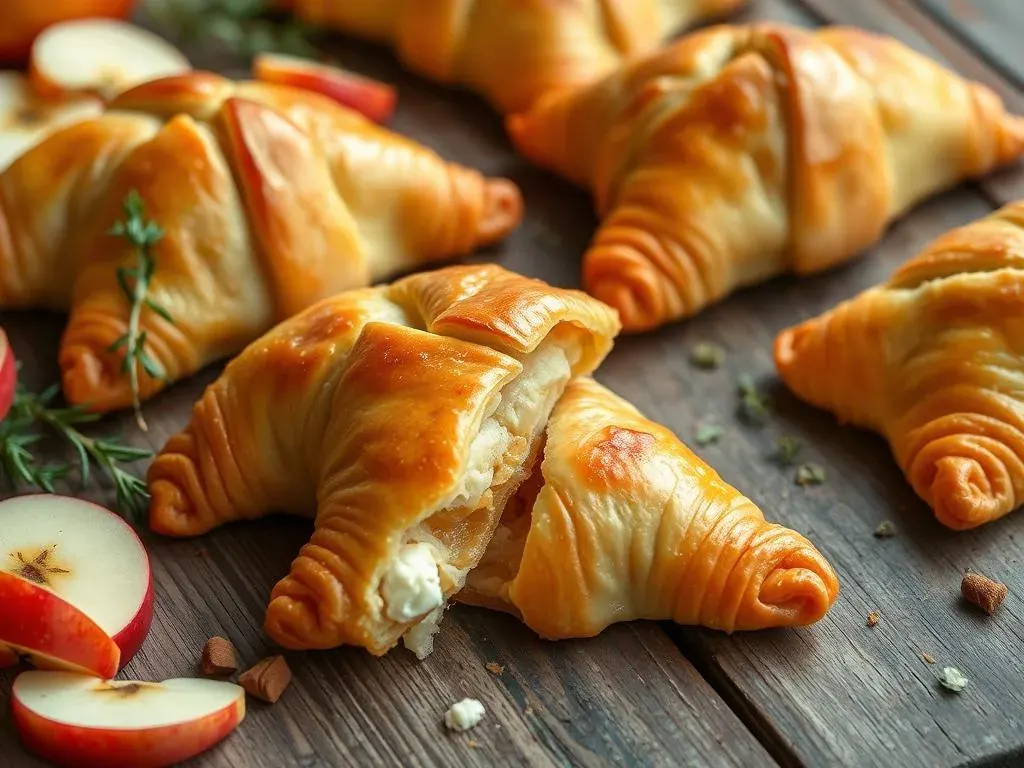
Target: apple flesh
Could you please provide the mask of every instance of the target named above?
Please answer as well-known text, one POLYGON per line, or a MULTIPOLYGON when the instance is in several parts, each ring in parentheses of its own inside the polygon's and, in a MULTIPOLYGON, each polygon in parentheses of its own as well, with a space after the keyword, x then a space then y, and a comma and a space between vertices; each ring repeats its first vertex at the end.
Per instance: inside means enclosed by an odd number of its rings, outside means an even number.
POLYGON ((0 327, 0 422, 4 419, 12 406, 16 390, 17 376, 17 367, 14 355, 5 332, 0 327))
POLYGON ((68 93, 94 93, 108 99, 137 84, 157 78, 189 71, 191 67, 184 55, 172 45, 155 34, 126 22, 109 19, 84 19, 65 22, 47 28, 33 43, 29 68, 30 79, 39 94, 50 97, 68 93))
MULTIPOLYGON (((59 597, 86 615, 108 635, 120 650, 120 665, 126 665, 141 646, 149 630, 153 614, 154 591, 148 555, 137 535, 123 519, 103 508, 83 500, 55 495, 39 494, 16 497, 0 502, 0 562, 10 576, 29 583, 59 597)), ((15 609, 5 607, 4 613, 13 614, 15 609)))
POLYGON ((244 689, 231 683, 201 679, 174 679, 159 683, 98 679, 70 673, 27 671, 15 679, 12 698, 13 720, 22 742, 28 750, 60 766, 102 766, 106 768, 160 768, 184 761, 210 748, 228 736, 245 717, 244 689))
POLYGON ((126 18, 131 12, 136 0, 3 0, 3 23, 0 27, 0 61, 8 62, 21 60, 28 56, 33 39, 48 26, 74 18, 99 17, 109 17, 126 18))
POLYGON ((58 128, 71 123, 97 116, 104 110, 101 100, 91 96, 79 96, 49 100, 40 98, 33 90, 27 78, 15 72, 3 71, 0 75, 0 173, 27 150, 58 128))
POLYGON ((396 107, 397 95, 393 87, 343 69, 292 56, 277 54, 260 54, 254 59, 253 70, 256 79, 265 82, 294 87, 318 93, 361 113, 374 122, 381 123, 388 121, 392 116, 396 107))
POLYGON ((0 641, 8 650, 28 655, 35 666, 53 669, 62 669, 109 678, 119 670, 120 651, 113 639, 98 625, 82 612, 50 591, 12 574, 0 570, 0 641))

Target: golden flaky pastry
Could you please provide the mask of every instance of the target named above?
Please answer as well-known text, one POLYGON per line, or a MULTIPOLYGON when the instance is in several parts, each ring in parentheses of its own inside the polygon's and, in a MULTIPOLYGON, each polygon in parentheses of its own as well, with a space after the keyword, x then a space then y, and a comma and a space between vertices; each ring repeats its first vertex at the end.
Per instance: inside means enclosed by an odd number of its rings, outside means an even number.
POLYGON ((394 46, 400 59, 411 69, 441 82, 466 85, 482 95, 503 113, 525 109, 543 92, 580 85, 609 72, 626 58, 650 51, 669 34, 698 20, 726 13, 747 4, 745 0, 278 0, 307 21, 394 46))
POLYGON ((955 529, 972 528, 1007 514, 1024 502, 1024 206, 1022 201, 941 237, 897 271, 891 279, 820 316, 781 333, 775 343, 775 362, 784 381, 798 396, 815 405, 833 411, 841 421, 872 429, 886 436, 908 480, 943 524, 955 529))
POLYGON ((418 655, 427 655, 445 604, 483 554, 507 500, 525 478, 550 412, 571 376, 590 373, 608 353, 619 326, 613 310, 581 292, 557 289, 491 265, 452 268, 411 276, 392 285, 340 294, 281 324, 234 359, 197 404, 189 427, 169 441, 149 470, 151 528, 167 535, 196 535, 228 521, 257 518, 274 511, 316 515, 314 533, 273 593, 265 621, 268 634, 288 648, 328 648, 344 643, 364 646, 376 654, 385 653, 401 636, 418 655))
POLYGON ((893 39, 846 27, 813 31, 774 25, 718 27, 690 36, 583 89, 546 96, 529 112, 509 118, 508 126, 515 145, 527 157, 591 188, 603 222, 584 259, 584 285, 590 293, 619 309, 626 330, 643 330, 693 314, 736 289, 784 272, 811 273, 845 261, 877 241, 890 221, 923 197, 1024 154, 1024 119, 1007 115, 999 98, 986 87, 966 80, 893 39))
POLYGON ((587 377, 571 381, 548 423, 543 460, 507 508, 489 547, 457 599, 514 613, 541 636, 552 639, 593 636, 614 622, 636 619, 665 619, 731 631, 812 624, 823 616, 838 596, 838 581, 830 565, 806 538, 783 526, 767 523, 754 503, 724 481, 667 429, 646 419, 631 405, 587 377))
POLYGON ((260 83, 236 83, 208 73, 194 73, 147 83, 119 96, 105 115, 60 130, 23 155, 0 176, 0 308, 40 307, 71 312, 59 355, 67 400, 102 412, 131 404, 128 378, 122 371, 121 352, 108 349, 126 330, 130 308, 118 282, 118 268, 137 266, 132 245, 108 234, 130 189, 140 192, 147 212, 166 232, 154 250, 157 266, 149 297, 168 310, 174 324, 148 309, 141 315, 149 352, 166 373, 166 380, 142 376, 143 398, 218 358, 237 351, 277 322, 323 298, 437 260, 459 255, 504 236, 521 218, 521 196, 511 181, 486 179, 475 171, 449 164, 428 149, 384 129, 314 93, 260 83))

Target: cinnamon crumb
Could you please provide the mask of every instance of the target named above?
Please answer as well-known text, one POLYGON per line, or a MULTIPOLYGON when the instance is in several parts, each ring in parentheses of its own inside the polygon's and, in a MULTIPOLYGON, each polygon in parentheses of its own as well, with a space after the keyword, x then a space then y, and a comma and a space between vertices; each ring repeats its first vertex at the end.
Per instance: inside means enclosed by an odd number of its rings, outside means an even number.
POLYGON ((264 658, 240 676, 238 682, 246 691, 250 695, 269 703, 275 703, 290 684, 292 676, 289 666, 283 656, 278 655, 264 658))
POLYGON ((214 636, 207 641, 202 651, 201 664, 201 670, 204 675, 211 676, 222 676, 234 674, 238 669, 236 652, 230 641, 220 636, 214 636))
POLYGON ((880 619, 880 613, 877 611, 872 611, 868 613, 866 621, 866 625, 871 628, 875 627, 878 623, 880 619))
POLYGON ((505 667, 499 663, 491 661, 485 664, 486 670, 495 675, 500 675, 504 673, 505 667))
POLYGON ((961 594, 966 601, 976 606, 990 616, 994 614, 1008 594, 1008 587, 1004 584, 993 580, 979 573, 969 572, 963 576, 961 587, 961 594))
POLYGON ((929 664, 935 664, 935 659, 929 653, 925 652, 921 652, 921 656, 924 661, 929 664))

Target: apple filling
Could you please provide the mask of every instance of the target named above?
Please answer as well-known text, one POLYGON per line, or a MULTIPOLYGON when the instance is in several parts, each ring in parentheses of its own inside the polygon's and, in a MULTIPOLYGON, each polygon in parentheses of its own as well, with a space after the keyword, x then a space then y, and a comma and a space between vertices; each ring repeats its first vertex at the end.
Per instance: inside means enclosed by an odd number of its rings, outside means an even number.
POLYGON ((461 477, 452 493, 429 518, 407 531, 401 546, 382 577, 380 590, 385 616, 395 622, 412 624, 403 633, 404 644, 421 659, 430 653, 446 599, 463 587, 467 574, 481 557, 505 505, 525 477, 524 467, 531 463, 551 412, 569 380, 577 355, 553 336, 523 361, 523 371, 502 390, 486 411, 479 430, 470 444, 461 477))

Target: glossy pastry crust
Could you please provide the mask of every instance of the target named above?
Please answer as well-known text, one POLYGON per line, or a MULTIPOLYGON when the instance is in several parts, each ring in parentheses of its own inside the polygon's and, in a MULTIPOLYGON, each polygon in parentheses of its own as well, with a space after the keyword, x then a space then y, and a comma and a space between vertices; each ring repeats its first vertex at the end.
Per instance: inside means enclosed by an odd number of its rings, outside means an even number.
POLYGON ((488 180, 475 171, 447 163, 430 150, 382 128, 316 94, 262 83, 237 83, 209 73, 194 73, 147 83, 119 96, 102 117, 77 123, 50 136, 0 174, 0 308, 42 307, 71 313, 59 356, 67 400, 102 411, 128 406, 132 400, 119 355, 108 347, 126 331, 129 308, 117 281, 117 268, 136 265, 130 245, 107 234, 129 189, 137 190, 165 235, 155 249, 157 265, 150 296, 170 312, 174 324, 147 310, 141 315, 150 353, 168 375, 165 381, 141 376, 143 398, 212 361, 236 351, 279 321, 338 291, 371 284, 395 273, 461 254, 505 236, 522 218, 518 188, 504 179, 488 180))
POLYGON ((314 533, 272 595, 265 625, 271 637, 290 648, 332 647, 342 643, 363 645, 375 653, 383 653, 416 624, 390 621, 382 604, 381 583, 403 544, 424 540, 442 554, 440 574, 445 599, 460 588, 467 572, 479 559, 507 500, 521 482, 548 413, 569 377, 593 371, 610 349, 619 325, 613 311, 579 291, 560 290, 491 265, 453 268, 415 275, 387 286, 344 293, 320 303, 275 328, 235 358, 197 404, 190 425, 169 441, 149 469, 150 527, 163 534, 193 536, 232 520, 253 519, 275 511, 317 515, 314 533), (509 401, 512 435, 476 500, 467 501, 466 478, 487 419, 502 414, 498 398, 509 401), (546 399, 517 384, 553 344, 566 353, 564 378, 537 379, 546 399), (531 415, 541 420, 534 435, 525 426, 531 415))
POLYGON ((548 423, 543 461, 509 506, 481 563, 471 574, 458 600, 512 612, 543 637, 557 639, 595 635, 611 623, 636 619, 665 619, 730 631, 811 624, 823 616, 838 596, 838 582, 830 565, 808 540, 783 526, 767 523, 758 507, 722 479, 667 429, 644 418, 633 406, 587 377, 571 381, 548 423))
POLYGON ((307 21, 394 46, 400 59, 411 69, 441 82, 466 85, 485 97, 502 113, 525 109, 545 92, 581 85, 610 71, 625 59, 649 51, 673 32, 704 18, 723 15, 745 5, 747 0, 518 0, 289 0, 283 3, 307 21))
POLYGON ((891 220, 929 194, 1018 158, 1024 151, 1024 119, 1007 115, 999 98, 988 88, 964 79, 895 40, 852 28, 828 28, 812 31, 778 25, 721 26, 695 34, 620 69, 588 87, 543 97, 531 110, 511 117, 507 126, 517 148, 530 159, 592 189, 602 224, 584 259, 584 284, 587 290, 618 309, 627 330, 643 330, 696 313, 735 290, 785 272, 808 274, 846 261, 877 241, 891 220))
POLYGON ((969 529, 1006 515, 1024 502, 1024 350, 1024 203, 1018 202, 937 239, 895 273, 893 278, 816 318, 781 333, 775 343, 775 362, 784 381, 801 399, 834 412, 841 421, 881 432, 889 441, 895 457, 918 495, 930 505, 939 521, 953 529, 969 529))

